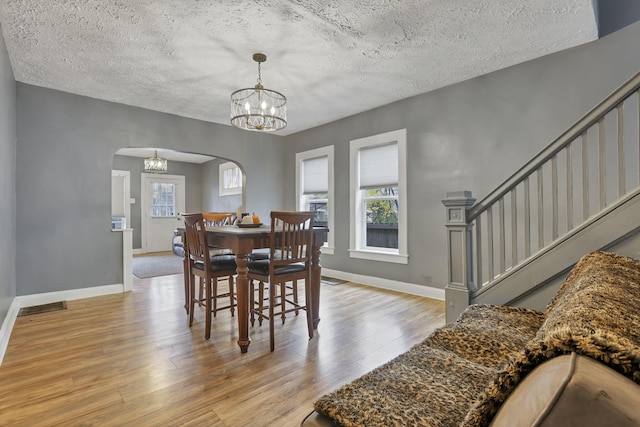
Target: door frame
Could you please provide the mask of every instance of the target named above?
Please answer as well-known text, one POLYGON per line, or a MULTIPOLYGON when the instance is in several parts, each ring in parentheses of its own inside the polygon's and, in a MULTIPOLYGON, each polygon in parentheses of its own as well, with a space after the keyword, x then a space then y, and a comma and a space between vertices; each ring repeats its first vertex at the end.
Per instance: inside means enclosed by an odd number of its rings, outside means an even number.
POLYGON ((125 228, 130 229, 131 227, 131 211, 130 172, 125 170, 112 170, 112 188, 113 186, 113 177, 122 177, 124 180, 123 196, 124 200, 123 201, 126 226, 125 228))
MULTIPOLYGON (((179 181, 180 190, 178 194, 181 200, 182 209, 186 209, 186 196, 185 175, 170 175, 164 174, 160 175, 151 173, 141 173, 141 249, 142 253, 147 253, 147 239, 150 201, 148 198, 149 185, 153 178, 161 178, 174 179, 179 181)), ((177 212, 178 217, 183 212, 177 212)))

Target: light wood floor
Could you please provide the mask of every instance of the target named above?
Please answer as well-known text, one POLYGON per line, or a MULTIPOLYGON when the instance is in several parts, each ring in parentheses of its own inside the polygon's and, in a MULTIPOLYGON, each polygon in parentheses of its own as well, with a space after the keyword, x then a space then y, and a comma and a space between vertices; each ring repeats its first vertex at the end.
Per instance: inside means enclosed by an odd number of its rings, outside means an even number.
POLYGON ((321 285, 321 321, 315 338, 308 340, 304 315, 288 317, 284 325, 276 323, 276 351, 269 352, 268 324, 250 329, 252 341, 247 354, 241 354, 236 342, 238 325, 228 312, 220 313, 213 321, 211 341, 203 339, 203 310, 198 308, 193 328, 188 327, 183 304, 182 274, 148 279, 134 279, 134 290, 130 293, 69 301, 67 310, 21 317, 17 319, 0 372, 0 425, 26 426, 79 425, 124 425, 297 426, 320 396, 356 378, 408 349, 444 323, 444 302, 347 283, 335 286, 321 285))

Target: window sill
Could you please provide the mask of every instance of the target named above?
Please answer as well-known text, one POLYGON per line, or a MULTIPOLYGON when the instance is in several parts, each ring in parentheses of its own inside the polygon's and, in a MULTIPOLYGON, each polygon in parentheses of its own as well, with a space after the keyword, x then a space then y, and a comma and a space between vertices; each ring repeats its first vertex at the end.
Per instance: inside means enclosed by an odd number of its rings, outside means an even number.
POLYGON ((393 263, 404 264, 408 264, 408 255, 404 254, 393 253, 376 251, 358 250, 350 249, 349 254, 351 258, 355 258, 376 261, 393 263))
POLYGON ((334 255, 334 247, 324 246, 323 246, 319 249, 321 249, 321 253, 327 255, 334 255))

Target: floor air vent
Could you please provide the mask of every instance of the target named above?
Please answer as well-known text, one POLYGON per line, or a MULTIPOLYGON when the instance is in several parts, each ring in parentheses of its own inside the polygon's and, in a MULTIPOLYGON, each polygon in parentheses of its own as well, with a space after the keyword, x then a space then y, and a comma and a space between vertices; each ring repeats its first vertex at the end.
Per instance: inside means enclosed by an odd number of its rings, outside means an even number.
POLYGON ((62 310, 66 309, 66 301, 62 301, 58 302, 28 307, 24 307, 19 310, 18 316, 24 316, 55 311, 62 310))
POLYGON ((328 277, 322 276, 321 279, 321 283, 333 286, 341 284, 346 282, 348 281, 329 277, 328 277))

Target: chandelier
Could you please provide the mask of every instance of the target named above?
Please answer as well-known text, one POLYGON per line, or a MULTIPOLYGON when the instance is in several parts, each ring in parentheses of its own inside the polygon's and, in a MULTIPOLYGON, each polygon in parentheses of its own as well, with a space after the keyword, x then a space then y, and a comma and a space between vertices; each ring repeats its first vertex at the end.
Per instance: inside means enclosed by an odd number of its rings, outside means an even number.
POLYGON ((144 158, 144 168, 145 172, 156 173, 163 173, 167 171, 167 160, 162 158, 158 157, 156 149, 154 155, 155 156, 148 158, 144 158))
POLYGON ((276 91, 270 90, 263 87, 261 77, 261 63, 266 61, 266 55, 259 53, 253 54, 253 60, 258 63, 258 76, 257 83, 254 88, 239 89, 231 94, 231 124, 235 127, 242 129, 254 131, 263 131, 267 132, 280 130, 286 127, 287 123, 286 118, 286 97, 282 94, 276 91))

